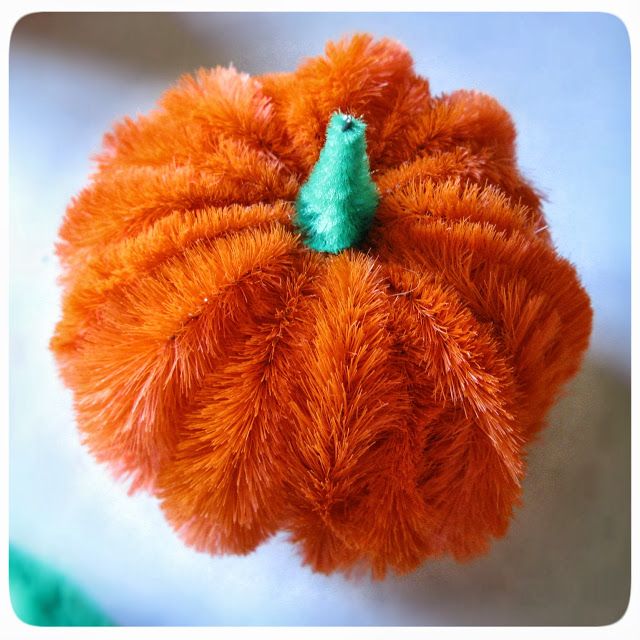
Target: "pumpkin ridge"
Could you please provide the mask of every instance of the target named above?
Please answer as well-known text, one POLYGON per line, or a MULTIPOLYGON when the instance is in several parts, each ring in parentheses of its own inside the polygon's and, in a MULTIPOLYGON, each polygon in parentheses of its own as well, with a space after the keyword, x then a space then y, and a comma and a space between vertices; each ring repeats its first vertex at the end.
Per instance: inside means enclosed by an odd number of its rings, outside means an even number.
POLYGON ((461 90, 439 96, 432 101, 432 108, 418 115, 406 132, 405 148, 408 157, 417 157, 462 146, 475 153, 481 149, 491 149, 515 163, 515 141, 516 131, 510 116, 506 111, 494 98, 481 92, 461 90))
POLYGON ((190 543, 201 549, 246 553, 282 526, 282 492, 285 469, 283 462, 288 441, 288 400, 292 381, 280 376, 276 387, 265 378, 271 367, 281 368, 288 358, 295 355, 289 325, 301 323, 308 305, 307 294, 316 276, 317 264, 303 256, 299 271, 289 269, 283 282, 275 283, 273 289, 261 292, 263 299, 270 298, 266 308, 258 315, 245 319, 245 328, 226 342, 223 353, 216 359, 186 413, 180 431, 181 437, 172 462, 161 473, 159 494, 163 509, 174 526, 190 543), (247 397, 253 397, 255 405, 246 407, 246 397, 237 393, 244 384, 253 388, 247 397), (217 516, 208 522, 198 522, 195 516, 202 512, 217 516), (269 428, 269 416, 278 415, 279 432, 269 428), (204 474, 199 483, 192 482, 196 471, 204 474), (266 368, 256 366, 265 359, 269 362, 266 368), (254 357, 246 357, 254 349, 254 357), (256 438, 261 448, 256 449, 256 438), (206 533, 203 527, 212 529, 206 533))
MULTIPOLYGON (((176 358, 171 379, 177 398, 184 383, 189 390, 207 368, 207 361, 219 349, 221 341, 227 337, 225 327, 232 326, 250 299, 247 295, 258 283, 275 282, 288 260, 293 261, 298 253, 297 241, 288 233, 279 252, 253 265, 252 256, 248 254, 249 271, 244 273, 245 283, 236 278, 233 289, 228 282, 219 282, 218 289, 224 296, 219 299, 204 289, 202 297, 211 296, 211 301, 200 302, 204 312, 188 321, 187 311, 176 295, 189 302, 188 292, 180 289, 169 275, 171 269, 165 265, 166 278, 136 282, 136 288, 111 301, 105 312, 102 324, 85 337, 80 352, 87 368, 76 370, 70 367, 73 355, 67 365, 61 362, 62 372, 68 384, 85 391, 82 405, 76 406, 85 431, 95 439, 92 448, 95 456, 102 449, 101 459, 107 459, 113 455, 113 447, 126 451, 128 446, 145 460, 149 454, 133 443, 145 423, 132 409, 135 397, 141 398, 141 386, 154 375, 154 369, 162 359, 163 349, 172 349, 176 358), (126 392, 115 405, 103 396, 104 390, 122 384, 118 381, 126 380, 126 392), (174 318, 167 317, 166 300, 173 300, 174 318), (168 295, 159 294, 156 282, 164 282, 168 295), (135 433, 130 438, 119 435, 130 430, 122 424, 130 424, 135 433), (146 308, 146 316, 139 316, 137 308, 146 308), (101 427, 94 430, 93 415, 101 427), (100 372, 99 380, 95 379, 95 371, 100 372), (200 347, 195 349, 192 336, 200 347), (155 313, 158 320, 150 322, 155 313)), ((212 277, 206 266, 212 264, 216 256, 200 249, 200 271, 208 278, 212 277)), ((165 392, 165 375, 155 374, 157 392, 161 397, 165 392)), ((144 397, 145 405, 165 406, 149 390, 144 397)), ((193 267, 188 270, 192 290, 200 289, 195 279, 198 273, 193 267)), ((144 477, 155 476, 160 459, 167 456, 166 449, 153 466, 153 474, 147 466, 144 477)), ((262 239, 262 245, 252 240, 257 257, 268 244, 268 237, 262 239)), ((144 431, 151 438, 153 419, 145 409, 147 425, 144 431)), ((243 245, 237 240, 228 242, 230 250, 241 249, 243 245)), ((146 481, 133 483, 132 491, 147 485, 146 481)), ((171 407, 177 403, 175 399, 166 406, 171 407)), ((182 267, 173 265, 174 272, 182 267)), ((271 243, 271 252, 277 246, 271 243)))
MULTIPOLYGON (((213 249, 218 241, 247 234, 268 233, 281 225, 286 229, 290 225, 285 225, 278 219, 279 211, 276 207, 276 216, 270 211, 262 221, 241 222, 241 220, 227 222, 228 229, 222 228, 209 234, 205 228, 210 219, 210 210, 197 210, 196 215, 208 216, 207 220, 194 220, 187 223, 181 220, 185 212, 180 211, 158 221, 154 225, 138 235, 110 245, 92 260, 87 260, 83 266, 77 270, 75 286, 63 300, 63 315, 80 313, 83 308, 87 313, 78 322, 74 332, 78 336, 100 319, 88 311, 96 310, 103 303, 136 280, 151 277, 160 270, 165 262, 186 254, 202 244, 213 249), (157 244, 168 241, 172 243, 169 248, 157 244), (143 256, 142 252, 156 250, 155 254, 143 256)), ((71 330, 58 328, 56 334, 67 333, 66 348, 72 348, 71 330)), ((287 220, 291 216, 284 202, 280 210, 282 220, 287 220)), ((225 221, 219 220, 219 226, 223 227, 225 221)))
POLYGON ((516 421, 513 387, 513 372, 507 361, 498 355, 497 344, 492 335, 460 301, 455 290, 442 288, 433 281, 425 281, 411 272, 389 269, 387 275, 390 290, 397 293, 395 304, 407 307, 407 312, 413 319, 413 325, 420 327, 421 341, 425 352, 422 358, 423 367, 435 384, 434 397, 441 404, 459 408, 484 431, 504 456, 505 467, 515 481, 521 476, 517 453, 522 440, 514 428, 516 421))
POLYGON ((297 182, 289 176, 276 189, 274 184, 263 184, 258 192, 239 195, 232 184, 228 184, 221 176, 188 167, 169 172, 146 167, 133 170, 119 170, 114 173, 107 173, 85 190, 71 203, 60 231, 61 242, 58 246, 58 255, 64 260, 78 250, 86 249, 91 253, 100 252, 113 241, 138 234, 160 219, 179 209, 199 209, 214 206, 264 204, 270 204, 280 199, 291 200, 297 190, 297 182), (99 218, 97 213, 107 200, 109 204, 109 215, 99 218))
POLYGON ((366 121, 372 133, 377 131, 380 121, 389 111, 388 99, 396 94, 396 84, 413 75, 413 62, 407 50, 399 43, 387 38, 376 41, 368 34, 357 34, 353 37, 327 43, 324 56, 306 60, 292 74, 271 74, 260 77, 263 89, 272 100, 275 109, 290 134, 292 145, 300 151, 302 166, 309 170, 316 162, 322 145, 327 121, 334 111, 350 112, 366 121))
POLYGON ((528 208, 522 205, 514 205, 506 194, 497 187, 490 185, 482 187, 474 182, 462 182, 459 176, 436 182, 432 180, 413 181, 384 195, 378 210, 378 224, 386 229, 393 225, 428 225, 437 220, 449 225, 457 225, 476 224, 490 228, 509 237, 516 233, 528 237, 537 237, 537 229, 534 222, 528 214, 528 208))
POLYGON ((363 561, 376 549, 365 547, 373 529, 380 532, 382 546, 388 534, 384 532, 384 519, 378 520, 368 496, 374 487, 384 502, 384 485, 377 480, 384 469, 393 467, 394 438, 406 432, 410 408, 405 375, 396 364, 391 369, 381 364, 396 356, 392 337, 385 328, 388 306, 380 278, 380 267, 370 258, 358 252, 347 251, 330 260, 325 282, 335 282, 335 287, 329 296, 321 287, 320 312, 313 333, 313 348, 304 355, 299 395, 307 401, 293 406, 296 441, 294 467, 291 514, 286 527, 302 545, 304 560, 320 571, 330 571, 340 566, 340 558, 332 556, 331 548, 343 546, 352 562, 363 561), (394 406, 393 413, 380 422, 387 406, 394 406), (366 397, 380 398, 375 404, 366 404, 366 397), (333 412, 332 403, 340 403, 341 409, 333 412), (342 391, 329 392, 334 387, 342 391))
MULTIPOLYGON (((462 262, 457 258, 460 254, 459 244, 463 245, 469 230, 459 227, 450 227, 435 221, 430 225, 414 226, 414 247, 422 246, 437 250, 431 257, 424 251, 418 253, 404 244, 393 246, 393 259, 415 265, 414 270, 435 269, 443 275, 443 280, 452 286, 472 308, 475 315, 481 314, 495 325, 501 333, 505 331, 503 305, 507 302, 501 285, 491 283, 512 281, 521 277, 527 284, 529 291, 528 296, 545 294, 548 301, 546 309, 559 314, 562 329, 558 328, 552 345, 562 346, 563 357, 558 356, 553 368, 547 366, 543 371, 538 370, 533 382, 543 390, 544 397, 537 396, 542 406, 550 406, 560 386, 572 373, 578 365, 573 354, 583 352, 587 343, 592 312, 586 295, 578 281, 571 265, 566 261, 558 259, 552 247, 534 238, 529 241, 515 233, 508 239, 482 226, 466 223, 474 229, 473 236, 478 243, 462 262), (575 321, 582 328, 578 331, 566 329, 575 321), (485 251, 490 261, 484 263, 481 256, 485 251), (575 363, 567 368, 562 362, 575 363), (490 305, 496 306, 496 310, 491 312, 490 305), (556 283, 554 288, 550 288, 550 282, 556 283), (539 266, 544 264, 546 271, 539 266)), ((539 424, 530 426, 529 438, 540 428, 539 424)), ((544 316, 536 318, 535 322, 542 326, 544 316)), ((514 356, 513 347, 507 347, 507 352, 514 356)), ((534 415, 540 416, 540 411, 532 407, 534 415)), ((381 246, 383 254, 389 250, 381 246)), ((533 324, 535 315, 528 321, 533 324)), ((396 233, 391 229, 388 234, 396 233)))
POLYGON ((493 158, 493 154, 485 152, 472 153, 466 148, 456 148, 450 151, 438 151, 430 155, 423 156, 383 172, 376 180, 383 200, 413 184, 439 184, 457 180, 466 185, 475 185, 480 189, 492 188, 506 196, 515 208, 522 208, 526 215, 527 220, 542 232, 547 223, 540 210, 540 196, 524 182, 519 174, 511 169, 512 161, 499 158, 493 158))
POLYGON ((398 422, 398 428, 392 430, 381 439, 377 439, 368 454, 375 457, 376 473, 372 477, 362 500, 355 504, 352 520, 356 525, 352 532, 362 560, 370 566, 373 578, 383 579, 391 569, 398 574, 404 574, 414 569, 433 553, 431 529, 433 518, 432 509, 425 502, 419 490, 418 482, 426 433, 425 426, 439 412, 439 408, 425 405, 424 400, 430 396, 431 381, 425 381, 422 372, 416 376, 415 362, 407 351, 407 327, 396 314, 395 299, 388 286, 387 265, 382 265, 379 275, 380 287, 374 291, 387 311, 385 369, 394 372, 405 399, 405 408, 398 422), (369 527, 362 525, 371 520, 369 527))
POLYGON ((296 150, 288 141, 284 123, 278 120, 269 96, 264 94, 259 77, 252 78, 229 67, 219 67, 209 70, 201 68, 192 73, 183 75, 174 87, 166 91, 158 102, 158 106, 148 115, 122 119, 104 138, 104 151, 96 157, 101 171, 113 165, 124 166, 159 166, 192 161, 194 156, 205 158, 215 150, 215 145, 221 137, 231 137, 256 149, 266 149, 291 171, 297 171, 299 163, 296 150))

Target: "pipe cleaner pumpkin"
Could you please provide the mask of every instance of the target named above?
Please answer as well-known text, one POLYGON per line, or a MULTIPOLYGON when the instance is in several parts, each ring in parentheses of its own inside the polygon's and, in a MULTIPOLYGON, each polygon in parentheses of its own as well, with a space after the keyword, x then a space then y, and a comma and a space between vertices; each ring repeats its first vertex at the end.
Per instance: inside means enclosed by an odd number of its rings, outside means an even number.
POLYGON ((202 69, 170 88, 150 115, 121 121, 106 137, 91 183, 69 204, 57 249, 63 268, 63 313, 51 343, 65 382, 73 390, 78 425, 92 454, 131 481, 131 490, 145 489, 157 496, 169 522, 190 546, 212 553, 247 553, 277 531, 286 530, 312 569, 328 573, 365 565, 377 577, 412 570, 427 558, 448 553, 461 560, 485 552, 492 537, 503 536, 520 497, 526 448, 541 428, 562 384, 578 370, 591 330, 591 306, 571 264, 555 253, 537 193, 517 171, 514 126, 508 114, 493 98, 470 90, 432 96, 427 80, 415 74, 410 54, 397 42, 358 35, 326 46, 326 56, 307 60, 295 72, 250 77, 231 68, 202 69))

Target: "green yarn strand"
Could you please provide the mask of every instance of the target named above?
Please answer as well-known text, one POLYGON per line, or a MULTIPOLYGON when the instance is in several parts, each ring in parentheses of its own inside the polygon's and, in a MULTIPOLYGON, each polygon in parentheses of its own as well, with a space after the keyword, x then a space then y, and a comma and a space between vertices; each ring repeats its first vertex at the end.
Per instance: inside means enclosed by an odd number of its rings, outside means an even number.
POLYGON ((302 234, 306 245, 319 252, 337 253, 362 241, 369 229, 379 202, 377 187, 371 178, 368 158, 366 153, 365 124, 362 120, 337 112, 332 115, 327 128, 326 141, 318 160, 305 184, 301 187, 296 200, 296 211, 295 224, 302 234))

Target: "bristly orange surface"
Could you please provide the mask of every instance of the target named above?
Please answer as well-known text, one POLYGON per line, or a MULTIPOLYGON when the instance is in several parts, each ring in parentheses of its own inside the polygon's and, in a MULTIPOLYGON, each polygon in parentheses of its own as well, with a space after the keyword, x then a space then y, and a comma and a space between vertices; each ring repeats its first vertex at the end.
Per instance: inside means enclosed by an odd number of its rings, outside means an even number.
POLYGON ((124 120, 107 135, 91 182, 68 207, 57 248, 63 269, 63 311, 51 344, 65 382, 74 392, 76 415, 84 440, 98 459, 158 497, 169 521, 191 546, 213 553, 247 553, 278 530, 287 530, 308 564, 322 573, 368 566, 375 576, 410 571, 426 559, 448 553, 461 560, 485 552, 492 537, 504 535, 520 495, 526 448, 541 427, 564 382, 577 372, 591 332, 591 305, 572 265, 555 252, 537 193, 518 172, 514 145, 516 133, 510 117, 493 98, 468 90, 432 97, 427 80, 415 74, 410 54, 395 41, 359 35, 327 46, 326 56, 307 60, 297 71, 252 78, 233 69, 204 69, 179 81, 148 116, 124 120), (368 234, 357 244, 333 254, 308 248, 294 223, 296 199, 319 157, 330 117, 337 111, 366 123, 366 149, 379 200, 368 234))

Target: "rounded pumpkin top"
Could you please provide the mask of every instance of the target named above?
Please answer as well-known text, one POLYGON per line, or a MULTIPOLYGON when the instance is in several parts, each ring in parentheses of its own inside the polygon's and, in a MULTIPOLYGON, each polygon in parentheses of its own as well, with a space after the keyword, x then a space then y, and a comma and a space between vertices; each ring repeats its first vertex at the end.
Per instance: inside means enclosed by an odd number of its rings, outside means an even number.
MULTIPOLYGON (((121 121, 106 137, 90 184, 68 206, 57 246, 64 290, 62 315, 51 344, 66 384, 73 390, 76 416, 84 440, 97 458, 158 497, 169 521, 190 545, 211 552, 247 553, 278 530, 287 530, 307 563, 323 573, 366 565, 376 576, 413 569, 427 557, 448 554, 463 559, 485 551, 492 536, 503 536, 520 494, 525 449, 540 428, 563 383, 578 370, 591 330, 591 306, 571 264, 555 253, 537 193, 517 171, 514 129, 510 116, 493 98, 470 90, 432 97, 427 80, 415 74, 410 54, 398 42, 358 35, 326 47, 325 56, 307 60, 294 72, 251 77, 232 68, 201 69, 166 92, 151 114, 121 121), (322 153, 330 120, 338 112, 366 124, 366 153, 378 200, 366 228, 345 248, 314 247, 300 227, 302 191, 322 153)), ((322 189, 314 189, 313 203, 322 208, 322 189)))

